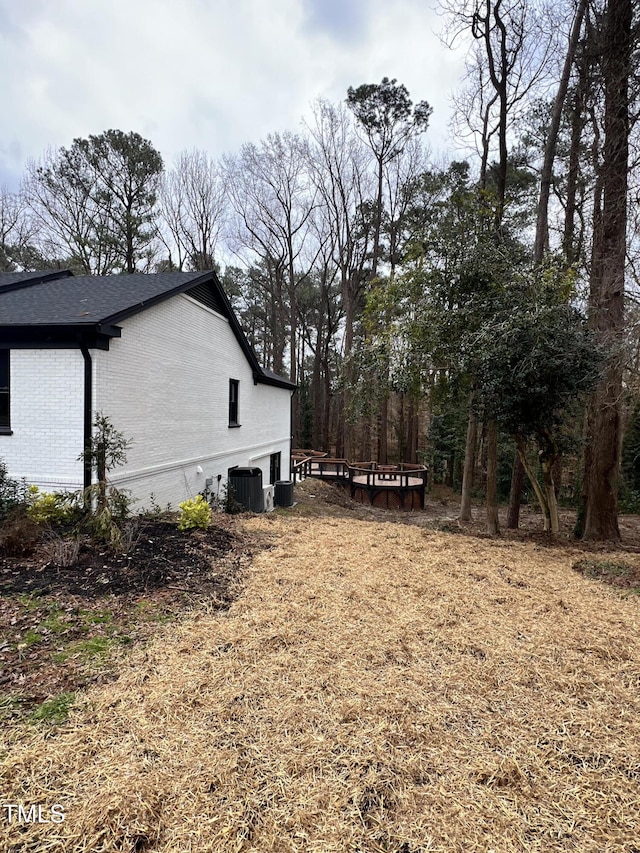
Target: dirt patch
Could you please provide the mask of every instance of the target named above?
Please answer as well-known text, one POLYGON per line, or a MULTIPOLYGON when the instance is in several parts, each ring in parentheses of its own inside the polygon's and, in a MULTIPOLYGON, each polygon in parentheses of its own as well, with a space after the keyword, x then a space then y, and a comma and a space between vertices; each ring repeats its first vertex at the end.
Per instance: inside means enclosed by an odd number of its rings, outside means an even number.
POLYGON ((224 582, 211 574, 211 560, 225 555, 233 547, 234 537, 229 529, 213 526, 206 530, 180 531, 174 521, 140 521, 130 531, 131 543, 126 553, 119 553, 86 540, 81 541, 76 562, 70 566, 61 565, 51 553, 37 553, 30 559, 11 557, 0 558, 0 595, 23 593, 49 594, 64 593, 91 599, 112 595, 131 595, 149 591, 179 583, 186 588, 195 583, 201 591, 211 585, 214 593, 217 585, 224 593, 224 582))
MULTIPOLYGON (((390 521, 431 530, 487 539, 485 507, 481 502, 475 502, 472 510, 473 520, 466 524, 458 520, 461 496, 448 487, 437 486, 426 495, 424 510, 406 511, 374 507, 351 500, 348 491, 339 485, 309 478, 295 486, 296 505, 287 511, 289 515, 311 517, 348 517, 372 521, 390 521)), ((556 538, 543 531, 542 516, 535 504, 524 504, 521 509, 519 530, 511 530, 506 527, 507 506, 499 507, 500 538, 507 541, 534 542, 540 546, 577 548, 593 552, 619 552, 640 553, 640 515, 622 515, 618 518, 622 542, 583 542, 575 539, 576 511, 565 507, 560 510, 560 533, 556 538)))
POLYGON ((573 569, 588 577, 600 580, 612 586, 640 594, 640 567, 618 559, 592 558, 588 559, 584 558, 573 564, 573 569))
POLYGON ((114 678, 119 660, 137 643, 149 638, 163 623, 177 619, 194 606, 204 606, 211 610, 226 609, 239 593, 242 571, 261 544, 239 531, 236 519, 221 516, 218 522, 206 530, 180 531, 174 522, 159 520, 135 521, 127 553, 117 553, 84 540, 77 553, 77 560, 71 567, 58 564, 55 554, 66 542, 60 537, 41 546, 29 557, 0 557, 0 686, 5 696, 0 702, 0 719, 15 719, 35 713, 58 697, 69 697, 89 684, 114 678))

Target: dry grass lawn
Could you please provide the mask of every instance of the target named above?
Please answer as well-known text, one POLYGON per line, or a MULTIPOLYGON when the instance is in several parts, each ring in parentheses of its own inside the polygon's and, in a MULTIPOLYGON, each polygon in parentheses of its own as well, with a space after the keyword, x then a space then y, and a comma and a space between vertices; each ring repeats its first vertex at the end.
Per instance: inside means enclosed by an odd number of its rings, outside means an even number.
POLYGON ((202 612, 164 629, 150 645, 125 657, 118 681, 91 690, 58 729, 22 727, 4 733, 1 802, 64 806, 65 822, 17 824, 0 815, 1 851, 105 851, 364 853, 560 851, 640 853, 640 597, 623 595, 571 570, 580 550, 453 535, 401 524, 336 517, 305 519, 294 515, 251 518, 247 525, 269 533, 274 547, 260 554, 248 571, 245 590, 226 615, 202 612))

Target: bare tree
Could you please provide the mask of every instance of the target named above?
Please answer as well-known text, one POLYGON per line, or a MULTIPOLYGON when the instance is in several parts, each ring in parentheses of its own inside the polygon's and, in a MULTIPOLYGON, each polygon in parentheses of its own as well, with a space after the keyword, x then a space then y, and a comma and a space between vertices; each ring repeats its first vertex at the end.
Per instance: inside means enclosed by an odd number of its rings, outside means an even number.
POLYGON ((23 197, 18 193, 10 193, 4 185, 0 190, 0 271, 13 271, 18 266, 24 267, 30 247, 29 245, 32 238, 32 227, 28 217, 28 213, 23 197))
POLYGON ((173 264, 173 251, 177 252, 175 267, 182 269, 184 265, 193 270, 209 270, 215 267, 217 249, 223 230, 227 213, 226 185, 223 170, 206 152, 194 150, 180 152, 175 167, 165 175, 160 193, 161 203, 161 218, 169 234, 162 239, 169 250, 170 260, 173 264))
POLYGON ((117 251, 109 227, 109 210, 103 205, 98 205, 91 193, 91 174, 83 157, 75 149, 62 149, 58 151, 48 150, 40 161, 28 161, 23 186, 25 199, 28 206, 36 235, 36 243, 42 254, 48 257, 68 260, 70 266, 83 274, 105 275, 115 271, 117 263, 117 251))
MULTIPOLYGON (((238 248, 243 246, 260 259, 268 271, 271 293, 278 310, 277 322, 288 329, 290 363, 289 370, 291 381, 297 380, 297 314, 296 297, 298 284, 308 271, 297 269, 305 242, 309 238, 310 219, 315 203, 315 193, 308 176, 306 142, 294 133, 271 134, 257 146, 253 144, 244 144, 238 157, 227 157, 224 162, 229 195, 234 214, 230 224, 232 238, 238 248)), ((276 351, 275 371, 282 370, 283 364, 276 351)))
POLYGON ((321 229, 330 235, 333 259, 339 274, 341 298, 344 315, 344 330, 342 352, 342 387, 337 430, 336 453, 351 459, 355 450, 353 432, 349 420, 357 377, 352 357, 357 323, 362 311, 368 254, 372 243, 372 232, 368 221, 363 218, 362 212, 366 199, 371 198, 374 188, 370 168, 371 154, 355 132, 351 116, 344 105, 336 106, 320 99, 314 106, 314 119, 308 128, 311 138, 309 153, 309 168, 317 193, 318 208, 317 221, 321 223, 321 229))
POLYGON ((545 143, 542 169, 540 179, 540 188, 534 249, 534 263, 541 263, 548 243, 548 209, 553 172, 553 168, 562 114, 579 41, 588 0, 579 0, 575 14, 570 34, 562 72, 552 108, 550 126, 545 143))

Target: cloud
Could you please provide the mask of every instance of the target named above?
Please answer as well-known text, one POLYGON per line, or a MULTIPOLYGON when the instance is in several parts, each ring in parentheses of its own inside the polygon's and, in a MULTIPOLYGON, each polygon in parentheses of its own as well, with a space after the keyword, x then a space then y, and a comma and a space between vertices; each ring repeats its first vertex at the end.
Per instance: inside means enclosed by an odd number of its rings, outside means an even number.
POLYGON ((394 76, 408 87, 414 100, 427 99, 434 106, 433 133, 444 141, 446 133, 446 93, 460 72, 461 62, 442 48, 433 32, 438 22, 423 0, 397 0, 393 5, 377 0, 355 0, 342 4, 335 0, 144 0, 56 0, 56 4, 39 0, 18 4, 11 0, 0 0, 0 107, 5 118, 3 139, 0 143, 0 181, 16 185, 28 157, 38 157, 48 147, 68 146, 74 138, 113 128, 136 131, 152 141, 169 164, 180 150, 200 147, 215 157, 279 130, 297 130, 312 101, 319 96, 335 101, 345 99, 347 87, 394 76))
POLYGON ((369 27, 366 11, 367 7, 363 0, 303 0, 303 7, 306 13, 305 29, 310 33, 322 31, 334 38, 339 42, 350 44, 363 41, 367 35, 369 27))

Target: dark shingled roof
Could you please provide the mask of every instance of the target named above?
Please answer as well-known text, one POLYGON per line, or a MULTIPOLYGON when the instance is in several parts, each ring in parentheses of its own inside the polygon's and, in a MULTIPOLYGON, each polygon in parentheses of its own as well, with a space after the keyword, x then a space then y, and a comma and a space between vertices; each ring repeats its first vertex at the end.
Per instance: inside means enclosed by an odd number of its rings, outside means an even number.
POLYGON ((5 346, 26 345, 32 338, 47 342, 52 346, 63 340, 92 341, 88 344, 108 348, 108 339, 120 335, 117 323, 171 297, 200 286, 212 294, 215 303, 226 317, 252 368, 256 381, 292 389, 297 388, 294 383, 262 368, 241 329, 215 273, 211 272, 182 272, 109 276, 74 276, 67 270, 54 275, 65 277, 50 278, 52 274, 28 274, 18 273, 0 274, 0 346, 4 342, 5 346))
POLYGON ((0 292, 19 288, 47 280, 68 277, 72 275, 71 270, 45 270, 47 271, 17 272, 0 272, 0 292))
POLYGON ((24 326, 45 325, 75 326, 114 323, 184 289, 211 274, 195 273, 168 273, 152 275, 138 274, 100 277, 96 276, 80 276, 39 282, 6 292, 0 289, 0 325, 24 326))

